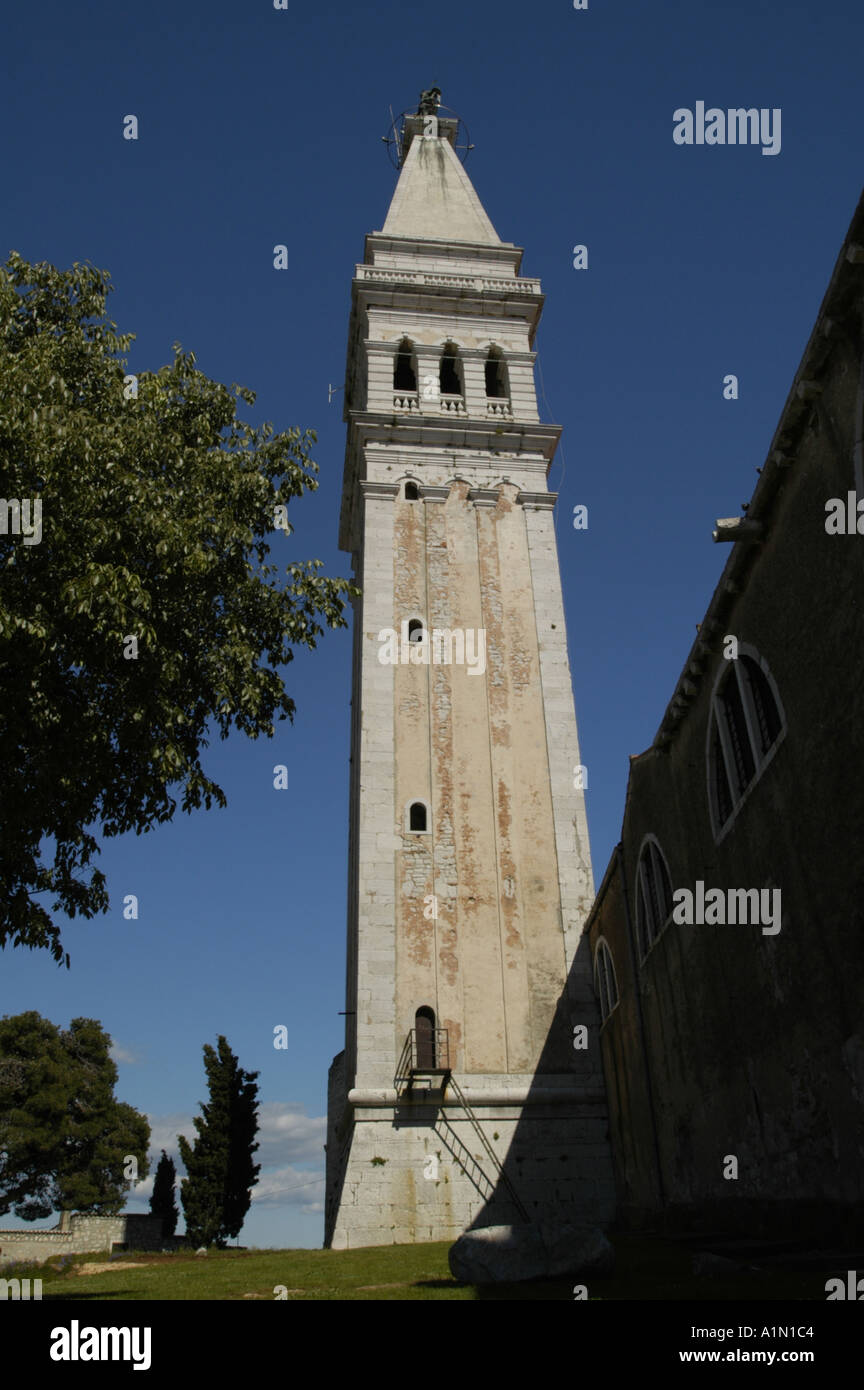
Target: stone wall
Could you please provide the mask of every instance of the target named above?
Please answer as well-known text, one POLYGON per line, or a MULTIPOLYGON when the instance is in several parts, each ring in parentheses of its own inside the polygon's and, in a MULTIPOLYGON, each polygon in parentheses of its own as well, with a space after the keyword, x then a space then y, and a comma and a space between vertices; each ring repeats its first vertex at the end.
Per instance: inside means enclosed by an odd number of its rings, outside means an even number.
POLYGON ((497 1078, 501 1089, 484 1104, 481 1088, 465 1090, 474 1114, 506 1177, 502 1177, 485 1148, 477 1128, 453 1098, 444 1105, 418 1099, 414 1104, 366 1105, 356 1096, 344 1182, 329 1198, 328 1244, 336 1248, 455 1239, 470 1227, 529 1221, 603 1225, 612 1218, 614 1203, 604 1098, 601 1087, 589 1094, 584 1086, 561 1085, 561 1078, 539 1077, 535 1088, 523 1076, 507 1075, 497 1078))
POLYGON ((134 1250, 159 1250, 176 1243, 176 1238, 165 1238, 162 1234, 162 1218, 147 1214, 122 1214, 115 1216, 102 1216, 66 1213, 55 1228, 48 1230, 0 1229, 0 1267, 18 1262, 47 1260, 56 1256, 102 1252, 109 1253, 118 1246, 134 1250))

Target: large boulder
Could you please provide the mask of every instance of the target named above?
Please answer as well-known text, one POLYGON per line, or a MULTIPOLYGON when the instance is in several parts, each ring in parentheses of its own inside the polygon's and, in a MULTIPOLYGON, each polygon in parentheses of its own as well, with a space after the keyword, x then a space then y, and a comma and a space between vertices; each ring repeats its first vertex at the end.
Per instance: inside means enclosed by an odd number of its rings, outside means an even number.
POLYGON ((448 1253, 451 1274, 461 1282, 475 1284, 512 1282, 565 1275, 607 1273, 614 1265, 614 1250, 600 1229, 561 1225, 543 1228, 530 1225, 499 1225, 468 1231, 457 1240, 448 1253))

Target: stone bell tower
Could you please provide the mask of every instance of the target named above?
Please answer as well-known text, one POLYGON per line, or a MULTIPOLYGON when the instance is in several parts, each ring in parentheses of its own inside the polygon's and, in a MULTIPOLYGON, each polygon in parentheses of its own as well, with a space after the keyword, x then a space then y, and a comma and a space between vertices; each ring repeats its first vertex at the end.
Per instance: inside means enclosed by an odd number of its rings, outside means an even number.
POLYGON ((348 432, 339 546, 351 553, 361 597, 355 609, 350 814, 346 1045, 330 1069, 325 1243, 336 1248, 456 1238, 469 1226, 542 1219, 602 1222, 611 1215, 612 1191, 594 995, 579 936, 594 895, 559 573, 548 474, 561 429, 538 420, 532 346, 543 303, 539 281, 519 276, 522 250, 499 239, 458 157, 459 120, 444 115, 434 88, 398 132, 399 180, 382 230, 369 235, 353 281, 345 397, 348 432))

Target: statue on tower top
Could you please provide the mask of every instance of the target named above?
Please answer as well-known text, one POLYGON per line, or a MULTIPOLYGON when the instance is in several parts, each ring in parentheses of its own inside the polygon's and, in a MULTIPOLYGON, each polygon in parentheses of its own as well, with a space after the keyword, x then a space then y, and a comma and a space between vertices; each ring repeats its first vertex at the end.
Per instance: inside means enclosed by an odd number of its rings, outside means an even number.
POLYGON ((422 91, 420 96, 417 115, 437 115, 437 110, 441 103, 441 93, 440 89, 436 87, 422 91))

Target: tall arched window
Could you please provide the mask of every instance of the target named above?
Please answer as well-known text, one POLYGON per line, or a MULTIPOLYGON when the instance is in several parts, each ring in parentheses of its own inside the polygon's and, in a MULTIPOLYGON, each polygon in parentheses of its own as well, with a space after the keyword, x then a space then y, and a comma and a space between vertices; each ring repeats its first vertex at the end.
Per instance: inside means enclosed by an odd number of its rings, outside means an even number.
POLYGON ((461 360, 459 356, 459 348, 454 344, 448 341, 444 346, 440 361, 439 376, 440 391, 442 395, 455 395, 460 396, 464 394, 461 360))
POLYGON ((412 344, 407 338, 403 338, 398 347, 394 363, 394 389, 412 393, 417 391, 417 377, 412 344))
POLYGON ((419 489, 417 484, 408 480, 404 486, 404 499, 413 501, 415 500, 419 500, 419 489))
POLYGON ((600 938, 595 953, 594 967, 595 971, 595 988, 600 1002, 601 1014, 601 1021, 605 1022, 618 1002, 618 987, 611 950, 604 938, 600 938))
POLYGON ((493 345, 489 350, 485 365, 485 385, 487 398, 507 398, 509 394, 509 386, 506 366, 500 349, 493 345))
POLYGON ((670 878, 665 859, 658 843, 652 835, 644 840, 638 859, 635 890, 637 935, 640 955, 643 959, 671 916, 673 904, 670 878))
POLYGON ((416 1011, 415 1018, 415 1044, 416 1066, 421 1069, 434 1069, 436 1065, 436 1039, 435 1016, 434 1012, 429 1006, 423 1006, 416 1011))
POLYGON ((765 664, 752 649, 745 651, 739 648, 738 658, 730 661, 718 680, 713 695, 708 735, 707 762, 709 806, 715 838, 730 824, 744 796, 760 777, 784 731, 784 718, 776 688, 765 664))

